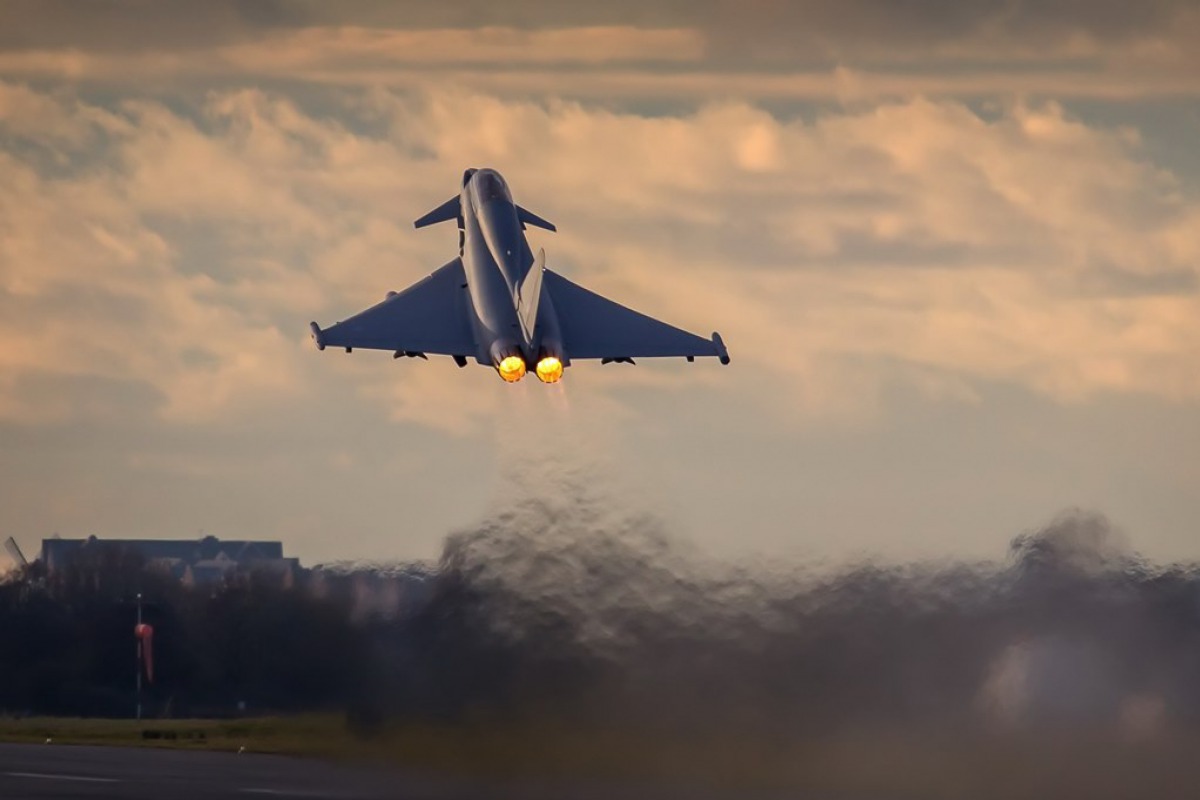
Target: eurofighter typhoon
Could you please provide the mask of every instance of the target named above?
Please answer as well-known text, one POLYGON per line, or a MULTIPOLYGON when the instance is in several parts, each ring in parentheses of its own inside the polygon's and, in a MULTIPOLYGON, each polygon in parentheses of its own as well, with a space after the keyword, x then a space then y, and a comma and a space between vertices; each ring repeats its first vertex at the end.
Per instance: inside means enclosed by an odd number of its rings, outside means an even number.
POLYGON ((461 368, 471 359, 495 369, 504 382, 518 382, 531 370, 544 383, 557 383, 574 360, 600 359, 602 363, 634 363, 635 358, 662 357, 713 357, 728 365, 729 355, 719 333, 706 339, 634 311, 594 293, 544 267, 544 249, 533 255, 524 233, 527 225, 555 231, 555 225, 516 204, 500 173, 490 169, 469 169, 464 173, 461 192, 414 222, 415 228, 455 220, 459 229, 459 255, 419 282, 400 292, 389 292, 384 301, 325 330, 311 322, 312 337, 320 351, 327 347, 393 350, 394 358, 450 355, 461 368))

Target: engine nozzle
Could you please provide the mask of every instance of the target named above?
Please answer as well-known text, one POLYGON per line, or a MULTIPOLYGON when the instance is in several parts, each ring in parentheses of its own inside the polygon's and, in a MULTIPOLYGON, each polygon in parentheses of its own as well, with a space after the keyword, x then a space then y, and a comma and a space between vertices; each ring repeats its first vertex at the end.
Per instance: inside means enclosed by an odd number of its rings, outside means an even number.
POLYGON ((492 347, 492 356, 494 365, 499 375, 505 382, 512 383, 518 382, 526 375, 527 369, 525 360, 519 349, 514 345, 501 345, 497 344, 492 347))
POLYGON ((510 383, 514 383, 522 379, 526 373, 526 366, 523 357, 513 355, 505 357, 496 366, 498 373, 503 380, 510 383))
POLYGON ((539 360, 536 366, 536 374, 539 380, 548 384, 555 383, 561 380, 563 376, 563 366, 562 362, 558 357, 551 355, 546 355, 539 360))

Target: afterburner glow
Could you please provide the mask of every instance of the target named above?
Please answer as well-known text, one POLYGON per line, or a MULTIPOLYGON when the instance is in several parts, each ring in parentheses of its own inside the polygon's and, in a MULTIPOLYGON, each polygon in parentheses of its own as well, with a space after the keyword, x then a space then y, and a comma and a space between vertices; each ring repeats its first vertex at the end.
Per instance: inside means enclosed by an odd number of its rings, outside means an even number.
POLYGON ((526 375, 526 366, 524 360, 519 356, 514 355, 503 358, 497 366, 497 370, 500 376, 504 381, 512 383, 520 380, 526 375))
POLYGON ((545 383, 555 383, 562 379, 563 373, 563 366, 561 362, 558 358, 552 356, 548 356, 541 359, 536 366, 536 372, 538 379, 545 383))

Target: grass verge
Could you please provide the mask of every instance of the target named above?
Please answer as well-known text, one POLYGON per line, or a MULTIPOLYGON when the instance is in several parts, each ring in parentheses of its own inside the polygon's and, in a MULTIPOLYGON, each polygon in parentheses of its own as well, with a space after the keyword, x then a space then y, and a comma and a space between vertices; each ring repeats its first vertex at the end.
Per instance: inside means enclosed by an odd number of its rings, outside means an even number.
POLYGON ((1182 797, 1179 788, 1200 785, 1199 739, 1193 734, 1169 734, 1136 741, 1099 732, 1069 731, 1025 732, 1019 735, 956 735, 948 731, 880 731, 784 741, 727 736, 654 736, 647 732, 587 730, 550 724, 485 722, 456 725, 393 723, 368 739, 356 738, 347 730, 343 716, 319 714, 234 720, 122 720, 38 718, 0 719, 0 741, 158 747, 282 754, 393 765, 428 772, 496 781, 612 781, 752 789, 786 789, 836 795, 938 798, 1040 796, 1105 798, 1110 797, 1182 797), (147 730, 176 737, 144 738, 147 730))

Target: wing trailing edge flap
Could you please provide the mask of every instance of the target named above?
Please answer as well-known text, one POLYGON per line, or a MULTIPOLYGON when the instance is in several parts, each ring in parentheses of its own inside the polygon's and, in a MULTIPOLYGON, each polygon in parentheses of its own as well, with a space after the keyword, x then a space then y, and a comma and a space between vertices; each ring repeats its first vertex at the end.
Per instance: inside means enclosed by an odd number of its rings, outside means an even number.
POLYGON ((399 293, 392 293, 382 302, 324 330, 315 323, 311 324, 314 341, 319 349, 330 347, 388 350, 405 355, 432 354, 456 356, 456 360, 480 356, 470 321, 464 272, 460 258, 456 259, 399 293))
POLYGON ((600 359, 619 363, 640 357, 716 357, 723 363, 729 363, 728 353, 719 335, 714 333, 712 339, 706 339, 647 316, 594 293, 547 269, 544 273, 544 282, 551 297, 560 326, 567 357, 571 359, 600 359))

